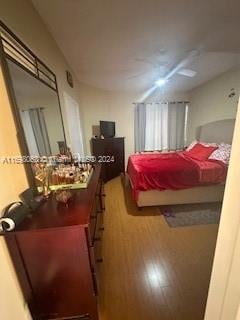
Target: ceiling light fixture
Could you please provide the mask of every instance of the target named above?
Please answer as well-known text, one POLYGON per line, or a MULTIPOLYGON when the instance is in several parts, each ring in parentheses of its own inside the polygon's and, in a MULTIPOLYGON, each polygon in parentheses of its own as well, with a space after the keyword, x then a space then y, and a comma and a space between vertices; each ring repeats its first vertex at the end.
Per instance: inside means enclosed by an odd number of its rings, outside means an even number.
POLYGON ((156 81, 156 85, 160 87, 164 86, 169 80, 164 78, 161 78, 156 81))

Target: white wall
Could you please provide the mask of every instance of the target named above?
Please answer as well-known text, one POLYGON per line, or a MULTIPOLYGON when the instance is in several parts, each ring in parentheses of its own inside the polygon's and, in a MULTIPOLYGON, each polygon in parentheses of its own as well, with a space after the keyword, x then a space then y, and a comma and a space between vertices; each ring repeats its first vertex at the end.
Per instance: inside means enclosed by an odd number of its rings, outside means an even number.
POLYGON ((82 85, 80 91, 80 107, 82 112, 83 122, 83 127, 85 139, 86 154, 90 154, 90 140, 93 135, 92 130, 92 125, 99 125, 100 120, 112 121, 116 121, 116 136, 120 136, 125 137, 125 143, 126 157, 133 152, 134 136, 134 112, 133 114, 134 107, 133 103, 136 99, 136 96, 133 94, 129 94, 115 93, 99 90, 88 86, 82 85))
POLYGON ((231 70, 204 84, 196 88, 189 93, 190 104, 188 118, 188 142, 190 143, 195 137, 197 127, 212 121, 230 118, 235 118, 237 109, 237 101, 240 89, 240 70, 231 70), (236 96, 232 98, 228 98, 231 88, 235 88, 236 96))

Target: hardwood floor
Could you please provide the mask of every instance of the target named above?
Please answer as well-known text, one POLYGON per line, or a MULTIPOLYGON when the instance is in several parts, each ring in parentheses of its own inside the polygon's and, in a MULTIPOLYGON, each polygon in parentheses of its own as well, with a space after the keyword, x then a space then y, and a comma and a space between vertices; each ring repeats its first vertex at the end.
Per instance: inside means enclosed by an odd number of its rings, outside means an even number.
POLYGON ((203 320, 217 233, 217 226, 213 225, 173 228, 169 228, 164 219, 159 213, 159 208, 144 208, 141 212, 136 208, 130 197, 130 190, 123 187, 120 177, 106 183, 106 201, 105 228, 103 240, 103 262, 100 267, 100 287, 99 304, 100 320, 195 320, 203 320))

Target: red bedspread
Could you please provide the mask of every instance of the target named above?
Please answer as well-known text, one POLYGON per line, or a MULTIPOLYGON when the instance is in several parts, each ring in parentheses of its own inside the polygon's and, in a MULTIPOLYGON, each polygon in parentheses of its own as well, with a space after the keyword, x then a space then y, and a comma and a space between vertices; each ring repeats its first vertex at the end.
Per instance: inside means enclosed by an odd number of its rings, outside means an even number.
POLYGON ((218 161, 201 161, 195 160, 187 156, 185 152, 178 152, 174 153, 139 154, 133 155, 129 157, 127 171, 132 183, 134 198, 137 199, 139 191, 154 190, 152 189, 164 190, 169 189, 176 190, 194 187, 204 185, 208 185, 220 183, 225 181, 227 169, 227 166, 218 161))

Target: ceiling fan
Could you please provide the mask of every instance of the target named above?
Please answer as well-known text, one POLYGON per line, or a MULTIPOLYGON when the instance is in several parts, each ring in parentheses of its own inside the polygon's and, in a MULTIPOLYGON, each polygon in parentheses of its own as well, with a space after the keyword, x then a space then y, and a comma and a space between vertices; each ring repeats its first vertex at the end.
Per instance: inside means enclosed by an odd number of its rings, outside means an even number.
MULTIPOLYGON (((155 67, 159 75, 159 77, 156 81, 157 86, 161 86, 165 84, 176 74, 191 78, 195 76, 197 72, 193 70, 186 68, 187 65, 196 57, 200 55, 200 50, 193 50, 188 53, 186 57, 182 60, 174 67, 169 71, 168 70, 167 66, 167 62, 153 63, 150 61, 146 59, 135 59, 138 61, 142 62, 149 63, 155 67)), ((129 79, 131 79, 139 77, 147 73, 148 72, 145 72, 138 74, 128 78, 129 79)))

